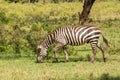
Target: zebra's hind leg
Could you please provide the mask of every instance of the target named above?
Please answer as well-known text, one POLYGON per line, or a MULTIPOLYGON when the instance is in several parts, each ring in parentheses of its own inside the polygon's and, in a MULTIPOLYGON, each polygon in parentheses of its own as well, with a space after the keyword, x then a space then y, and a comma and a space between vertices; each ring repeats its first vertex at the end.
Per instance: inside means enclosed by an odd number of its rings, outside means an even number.
POLYGON ((91 42, 92 52, 93 50, 93 55, 91 61, 93 63, 95 59, 97 51, 97 42, 91 42))
POLYGON ((66 47, 63 47, 63 49, 65 56, 65 62, 68 62, 68 52, 66 47))
POLYGON ((53 50, 56 61, 59 62, 59 58, 57 54, 57 51, 64 46, 65 45, 63 45, 60 43, 58 43, 53 50))
POLYGON ((106 57, 104 53, 104 49, 102 45, 101 46, 100 42, 98 42, 97 47, 101 50, 103 57, 104 62, 106 62, 106 57))

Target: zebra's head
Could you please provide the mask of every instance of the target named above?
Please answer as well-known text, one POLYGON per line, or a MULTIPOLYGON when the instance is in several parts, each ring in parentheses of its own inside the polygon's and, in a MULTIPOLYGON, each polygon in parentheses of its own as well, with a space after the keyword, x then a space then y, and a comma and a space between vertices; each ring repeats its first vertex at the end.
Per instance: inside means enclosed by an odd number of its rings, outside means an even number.
POLYGON ((38 46, 38 49, 37 60, 38 63, 43 62, 44 59, 47 54, 47 49, 42 46, 38 46))

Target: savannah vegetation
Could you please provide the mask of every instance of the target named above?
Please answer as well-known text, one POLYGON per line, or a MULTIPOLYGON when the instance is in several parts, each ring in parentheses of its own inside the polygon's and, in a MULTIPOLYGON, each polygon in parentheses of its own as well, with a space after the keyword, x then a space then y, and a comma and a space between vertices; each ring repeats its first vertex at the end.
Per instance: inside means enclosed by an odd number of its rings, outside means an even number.
MULTIPOLYGON (((78 12, 81 12, 82 10, 83 3, 79 2, 75 0, 71 2, 66 2, 52 3, 48 0, 45 3, 41 2, 35 3, 21 2, 22 0, 20 2, 16 3, 12 2, 12 0, 0 0, 0 80, 120 80, 120 46, 119 48, 120 42, 120 6, 120 1, 118 0, 96 0, 92 7, 90 15, 88 21, 84 24, 90 25, 94 25, 99 26, 106 38, 108 39, 110 46, 109 48, 106 47, 104 43, 103 44, 105 48, 105 52, 108 58, 106 63, 103 62, 101 52, 98 50, 95 63, 90 63, 89 61, 92 54, 92 50, 89 44, 87 44, 80 46, 68 46, 69 57, 69 61, 68 63, 64 63, 64 59, 65 57, 63 51, 61 50, 58 52, 61 62, 57 63, 55 61, 52 50, 55 44, 53 44, 49 50, 49 54, 44 62, 45 63, 38 64, 36 63, 37 45, 44 39, 46 35, 50 33, 54 30, 61 27, 72 25, 78 25, 79 23, 79 17, 78 12)), ((102 40, 101 38, 101 42, 103 42, 102 40)))

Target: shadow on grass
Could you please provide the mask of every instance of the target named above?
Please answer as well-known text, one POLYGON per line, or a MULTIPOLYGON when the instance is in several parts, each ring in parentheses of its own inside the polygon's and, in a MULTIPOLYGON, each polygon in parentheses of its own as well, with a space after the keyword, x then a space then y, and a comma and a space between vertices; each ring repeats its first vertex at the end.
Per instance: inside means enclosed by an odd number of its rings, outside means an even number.
MULTIPOLYGON (((91 61, 87 59, 83 57, 84 58, 69 58, 69 61, 67 62, 89 62, 91 61)), ((64 58, 60 58, 62 59, 58 62, 54 60, 56 59, 52 60, 52 63, 66 63, 64 58)), ((96 62, 102 62, 104 61, 100 58, 96 58, 95 61, 96 62)), ((49 63, 49 62, 48 61, 48 63, 49 63)))
MULTIPOLYGON (((69 58, 69 61, 67 62, 76 62, 81 61, 75 58, 69 58)), ((58 62, 54 60, 53 59, 52 63, 66 63, 65 60, 66 59, 63 59, 58 62)))
POLYGON ((31 59, 35 58, 35 56, 31 56, 27 55, 26 56, 16 55, 5 55, 3 56, 4 55, 0 56, 0 60, 15 60, 23 58, 24 59, 31 59))
POLYGON ((103 73, 100 77, 93 79, 92 79, 92 75, 90 78, 90 80, 115 80, 120 80, 120 75, 118 76, 112 76, 108 73, 103 73))
MULTIPOLYGON (((36 62, 36 55, 31 55, 33 56, 27 55, 23 56, 22 54, 22 56, 18 54, 16 55, 0 55, 0 60, 12 60, 23 59, 34 60, 35 64, 36 62)), ((90 56, 87 55, 86 57, 81 56, 78 58, 77 58, 74 56, 69 56, 69 61, 67 62, 90 62, 91 59, 90 56)), ((65 57, 60 57, 60 62, 56 62, 55 59, 55 58, 50 56, 51 57, 46 58, 44 62, 42 63, 65 63, 65 57)), ((108 58, 107 61, 120 61, 120 59, 110 58, 108 58)), ((95 61, 96 62, 103 62, 103 60, 101 56, 100 58, 96 58, 95 61)))
MULTIPOLYGON (((32 60, 36 60, 36 56, 34 55, 31 56, 27 55, 29 56, 25 55, 27 56, 15 55, 7 55, 5 56, 0 56, 0 60, 11 60, 24 59, 32 60)), ((71 57, 69 57, 69 61, 67 62, 80 62, 78 61, 86 62, 90 62, 91 59, 85 58, 87 57, 80 56, 79 58, 71 57)), ((50 58, 45 59, 43 63, 65 63, 65 58, 62 57, 62 59, 61 57, 59 62, 56 62, 54 57, 50 57, 50 58)), ((104 61, 100 58, 96 58, 96 61, 100 62, 104 61)), ((36 61, 35 62, 36 64, 36 61)))

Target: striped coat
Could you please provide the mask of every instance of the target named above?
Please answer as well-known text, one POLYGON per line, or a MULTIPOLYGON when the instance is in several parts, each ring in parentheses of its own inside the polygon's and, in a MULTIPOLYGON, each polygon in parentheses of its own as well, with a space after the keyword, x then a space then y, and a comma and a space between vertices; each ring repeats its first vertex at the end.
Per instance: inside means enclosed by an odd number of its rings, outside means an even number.
POLYGON ((37 57, 37 62, 42 62, 42 61, 45 55, 46 57, 47 53, 47 50, 51 44, 55 42, 56 43, 57 43, 54 49, 53 49, 56 60, 57 61, 59 61, 59 59, 56 53, 58 49, 59 51, 60 47, 61 49, 62 47, 66 57, 66 61, 68 61, 68 53, 66 47, 66 45, 71 45, 75 46, 80 45, 87 43, 90 43, 93 51, 93 56, 91 61, 94 62, 94 59, 96 54, 96 50, 97 46, 102 52, 103 54, 103 58, 105 62, 105 57, 103 48, 99 41, 99 38, 101 34, 103 38, 103 40, 106 44, 107 45, 108 45, 108 41, 107 40, 102 34, 100 29, 96 27, 92 26, 74 26, 72 27, 63 27, 58 29, 54 31, 46 37, 38 47, 40 50, 41 48, 40 52, 37 57))

